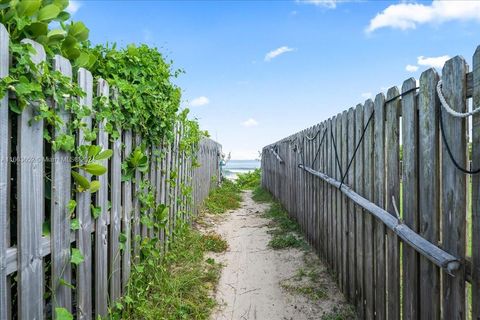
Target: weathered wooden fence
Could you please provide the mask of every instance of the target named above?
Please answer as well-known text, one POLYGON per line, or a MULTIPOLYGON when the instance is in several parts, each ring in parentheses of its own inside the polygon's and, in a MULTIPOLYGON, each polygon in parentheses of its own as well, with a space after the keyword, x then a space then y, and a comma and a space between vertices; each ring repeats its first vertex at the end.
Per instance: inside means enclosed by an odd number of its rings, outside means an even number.
POLYGON ((450 115, 441 104, 437 92, 437 84, 441 79, 443 96, 452 109, 462 112, 480 107, 480 46, 473 57, 473 69, 470 73, 468 66, 462 57, 456 56, 445 63, 441 77, 433 68, 423 72, 418 83, 412 78, 406 80, 400 89, 393 87, 389 89, 386 96, 382 93, 321 123, 265 147, 262 156, 262 185, 274 195, 300 224, 307 238, 336 275, 339 286, 349 301, 355 305, 361 319, 480 319, 480 175, 466 174, 457 167, 468 170, 469 146, 471 142, 471 170, 480 169, 480 115, 475 114, 472 121, 450 115))
MULTIPOLYGON (((212 140, 204 139, 199 143, 196 160, 182 152, 178 145, 182 139, 182 127, 178 125, 173 143, 150 147, 148 154, 150 170, 143 173, 137 170, 132 181, 122 181, 122 163, 142 141, 142 137, 131 131, 120 132, 120 138, 112 141, 101 125, 95 142, 104 148, 113 150, 113 156, 102 163, 109 169, 107 174, 100 176, 101 188, 95 193, 86 192, 78 193, 73 192, 71 174, 72 165, 71 154, 63 151, 51 152, 43 137, 43 121, 33 121, 35 105, 28 106, 20 116, 9 111, 9 99, 7 94, 0 102, 0 319, 35 319, 50 318, 58 306, 70 311, 79 319, 91 319, 107 315, 107 310, 125 291, 132 263, 139 253, 139 245, 135 238, 158 237, 165 243, 178 219, 187 220, 194 215, 211 188, 218 183, 221 146, 212 140), (148 180, 153 187, 157 203, 169 206, 169 220, 166 228, 157 232, 141 222, 139 196, 143 192, 140 181, 148 180), (68 208, 70 200, 76 200, 77 204, 74 215, 78 220, 78 230, 71 230, 71 214, 68 208), (77 248, 85 260, 74 268, 71 264, 71 252, 77 248), (51 184, 45 184, 46 162, 51 162, 51 184), (102 208, 99 218, 92 217, 91 205, 102 208), (49 234, 41 230, 47 223, 50 230, 49 234), (191 193, 183 192, 182 188, 191 188, 191 193)), ((94 81, 89 70, 80 69, 75 77, 79 85, 87 94, 80 103, 91 107, 93 96, 110 96, 112 92, 107 82, 101 79, 95 84, 98 92, 94 93, 94 81)), ((0 24, 0 77, 7 77, 9 69, 9 38, 6 30, 0 24)), ((55 69, 72 78, 72 68, 69 61, 57 55, 54 62, 55 69)), ((37 50, 36 61, 45 60, 45 54, 42 45, 29 41, 37 50)), ((77 144, 86 144, 83 133, 78 131, 77 144)), ((60 114, 67 126, 69 115, 64 110, 60 114)), ((88 118, 83 121, 90 127, 96 118, 88 118)))

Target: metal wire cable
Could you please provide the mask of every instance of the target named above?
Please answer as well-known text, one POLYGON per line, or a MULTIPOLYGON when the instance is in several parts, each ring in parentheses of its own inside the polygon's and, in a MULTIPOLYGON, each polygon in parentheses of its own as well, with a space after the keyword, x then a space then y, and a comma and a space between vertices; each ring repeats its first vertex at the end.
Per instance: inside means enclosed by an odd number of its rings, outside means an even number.
POLYGON ((454 110, 450 107, 443 95, 442 88, 442 80, 440 80, 437 85, 436 90, 437 88, 437 94, 440 100, 441 104, 439 115, 440 117, 440 125, 442 140, 448 155, 455 167, 459 170, 466 174, 474 175, 480 173, 480 168, 473 170, 469 170, 461 166, 454 157, 449 144, 446 138, 446 135, 444 127, 443 116, 443 109, 450 115, 457 118, 463 119, 469 116, 476 114, 480 111, 480 107, 476 108, 469 112, 465 113, 461 113, 454 110))

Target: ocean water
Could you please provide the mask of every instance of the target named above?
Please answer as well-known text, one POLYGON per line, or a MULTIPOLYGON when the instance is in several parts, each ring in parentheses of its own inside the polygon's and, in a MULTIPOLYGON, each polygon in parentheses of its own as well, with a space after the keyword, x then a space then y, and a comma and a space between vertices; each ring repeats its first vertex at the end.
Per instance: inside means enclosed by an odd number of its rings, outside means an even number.
POLYGON ((256 160, 229 160, 223 168, 223 174, 225 178, 234 180, 236 179, 238 174, 243 173, 250 172, 258 168, 260 168, 260 161, 256 160))

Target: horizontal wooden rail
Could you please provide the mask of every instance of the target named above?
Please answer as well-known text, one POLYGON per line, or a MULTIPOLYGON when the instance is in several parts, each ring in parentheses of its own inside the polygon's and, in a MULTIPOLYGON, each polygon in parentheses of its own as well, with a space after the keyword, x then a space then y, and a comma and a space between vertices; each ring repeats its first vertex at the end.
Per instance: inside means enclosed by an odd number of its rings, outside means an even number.
POLYGON ((351 200, 381 221, 404 241, 430 261, 443 269, 449 274, 453 276, 453 274, 461 265, 460 260, 436 246, 419 235, 398 219, 385 210, 359 195, 349 187, 323 173, 303 165, 299 163, 300 168, 313 175, 320 178, 331 185, 337 188, 351 200))

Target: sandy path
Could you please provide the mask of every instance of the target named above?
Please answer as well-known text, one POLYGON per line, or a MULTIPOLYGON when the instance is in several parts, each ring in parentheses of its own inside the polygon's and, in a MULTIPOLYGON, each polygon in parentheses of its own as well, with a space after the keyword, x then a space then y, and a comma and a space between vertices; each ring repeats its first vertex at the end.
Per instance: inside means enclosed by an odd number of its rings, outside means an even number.
POLYGON ((323 314, 336 309, 343 304, 344 299, 317 257, 312 252, 294 249, 273 250, 268 247, 268 243, 271 237, 268 233, 270 220, 260 217, 268 205, 255 203, 251 197, 251 192, 246 192, 240 209, 231 212, 215 223, 215 231, 223 236, 229 242, 229 248, 226 253, 214 256, 224 267, 216 294, 216 298, 220 306, 213 315, 211 319, 321 319, 323 314), (326 293, 326 297, 319 299, 309 297, 295 290, 287 290, 285 285, 295 288, 304 286, 308 278, 298 279, 299 270, 306 270, 313 267, 317 276, 315 282, 320 283, 322 290, 326 293))

